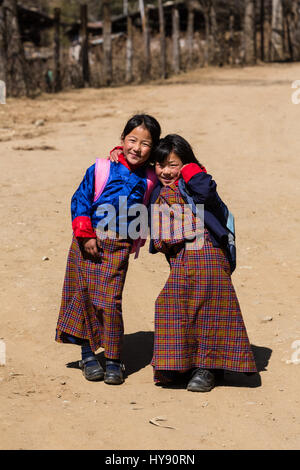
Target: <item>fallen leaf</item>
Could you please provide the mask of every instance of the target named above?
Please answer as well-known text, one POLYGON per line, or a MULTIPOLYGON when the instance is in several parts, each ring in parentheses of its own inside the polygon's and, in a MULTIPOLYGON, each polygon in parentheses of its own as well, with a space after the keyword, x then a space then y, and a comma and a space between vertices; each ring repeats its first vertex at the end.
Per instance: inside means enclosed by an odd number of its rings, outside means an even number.
POLYGON ((164 417, 155 417, 151 419, 150 418, 149 422, 154 425, 160 427, 162 427, 170 429, 177 429, 169 425, 160 424, 160 422, 163 422, 168 420, 164 417))

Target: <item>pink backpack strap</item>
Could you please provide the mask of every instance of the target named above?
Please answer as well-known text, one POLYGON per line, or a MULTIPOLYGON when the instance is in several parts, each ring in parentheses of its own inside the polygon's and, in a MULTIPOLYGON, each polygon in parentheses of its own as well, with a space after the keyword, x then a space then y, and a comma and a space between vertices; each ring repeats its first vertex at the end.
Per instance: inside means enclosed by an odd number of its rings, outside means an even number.
MULTIPOLYGON (((147 205, 149 201, 150 196, 158 180, 157 179, 155 172, 152 168, 148 168, 147 171, 146 176, 147 182, 147 186, 143 200, 143 204, 147 205)), ((133 242, 131 253, 135 253, 135 259, 138 258, 139 254, 140 248, 145 245, 146 240, 141 238, 139 238, 133 242)))
POLYGON ((99 198, 102 193, 105 186, 108 180, 110 172, 110 160, 108 159, 96 159, 95 170, 95 184, 94 201, 95 201, 99 198))
POLYGON ((154 170, 153 169, 149 167, 146 171, 147 187, 144 197, 143 202, 143 204, 147 205, 148 204, 151 193, 156 185, 158 180, 154 170))

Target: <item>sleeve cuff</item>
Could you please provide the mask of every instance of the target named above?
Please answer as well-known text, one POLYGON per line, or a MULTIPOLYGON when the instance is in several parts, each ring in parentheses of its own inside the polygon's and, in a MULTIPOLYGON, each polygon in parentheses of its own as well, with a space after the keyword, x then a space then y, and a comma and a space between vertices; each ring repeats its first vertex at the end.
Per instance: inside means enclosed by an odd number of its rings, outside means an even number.
POLYGON ((191 163, 182 168, 181 173, 181 174, 183 178, 186 183, 196 174, 203 172, 207 172, 198 165, 195 163, 191 163))
POLYGON ((82 237, 83 238, 96 238, 96 234, 92 226, 90 217, 86 216, 78 216, 73 220, 72 224, 73 232, 76 238, 82 237))

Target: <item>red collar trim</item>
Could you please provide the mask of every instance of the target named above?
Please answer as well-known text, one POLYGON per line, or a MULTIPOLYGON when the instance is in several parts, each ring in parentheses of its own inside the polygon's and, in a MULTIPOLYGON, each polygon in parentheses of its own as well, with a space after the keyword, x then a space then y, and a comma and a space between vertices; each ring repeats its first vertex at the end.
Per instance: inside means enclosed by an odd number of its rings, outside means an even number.
POLYGON ((120 154, 119 154, 118 158, 120 163, 122 163, 125 167, 131 171, 132 171, 133 168, 131 167, 125 158, 124 154, 122 153, 120 154))

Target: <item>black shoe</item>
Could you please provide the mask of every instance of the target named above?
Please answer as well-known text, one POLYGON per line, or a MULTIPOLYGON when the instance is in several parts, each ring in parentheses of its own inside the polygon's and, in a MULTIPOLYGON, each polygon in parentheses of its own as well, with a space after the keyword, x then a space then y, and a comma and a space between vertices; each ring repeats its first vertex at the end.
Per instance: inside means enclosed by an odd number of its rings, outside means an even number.
POLYGON ((124 374, 125 368, 123 364, 122 363, 108 360, 106 360, 106 369, 104 377, 104 381, 106 384, 115 385, 119 385, 123 383, 124 381, 124 374))
POLYGON ((225 370, 221 369, 210 369, 210 372, 214 375, 216 383, 223 383, 225 379, 224 372, 225 374, 225 370))
POLYGON ((191 378, 188 383, 187 388, 188 391, 199 392, 209 392, 215 385, 215 378, 213 373, 208 370, 199 368, 193 371, 191 378))
POLYGON ((104 371, 98 360, 93 356, 91 356, 79 361, 79 365, 85 378, 90 381, 92 381, 103 380, 104 376, 104 371))

